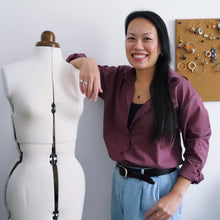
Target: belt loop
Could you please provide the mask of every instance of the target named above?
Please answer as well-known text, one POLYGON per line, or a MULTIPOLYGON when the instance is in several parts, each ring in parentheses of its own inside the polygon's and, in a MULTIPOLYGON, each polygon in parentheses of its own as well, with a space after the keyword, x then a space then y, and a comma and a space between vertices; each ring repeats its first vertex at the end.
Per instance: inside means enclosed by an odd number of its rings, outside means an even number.
POLYGON ((145 169, 143 168, 141 168, 141 174, 144 174, 145 169))

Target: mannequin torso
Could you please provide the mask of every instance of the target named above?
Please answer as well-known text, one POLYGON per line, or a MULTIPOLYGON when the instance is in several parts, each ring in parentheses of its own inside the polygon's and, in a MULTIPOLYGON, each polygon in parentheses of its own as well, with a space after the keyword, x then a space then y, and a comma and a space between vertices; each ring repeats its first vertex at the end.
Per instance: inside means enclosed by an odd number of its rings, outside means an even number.
POLYGON ((51 105, 53 101, 53 95, 56 106, 56 111, 55 115, 56 119, 55 130, 56 144, 57 164, 59 183, 59 219, 64 220, 80 220, 82 215, 83 204, 85 189, 85 183, 83 170, 75 157, 75 142, 79 119, 83 109, 83 97, 81 94, 78 83, 78 70, 70 64, 66 63, 62 56, 60 48, 47 46, 35 46, 33 58, 5 66, 2 70, 3 83, 7 97, 12 107, 12 120, 14 125, 16 140, 23 154, 23 160, 16 168, 10 177, 7 185, 6 196, 6 200, 10 215, 12 220, 51 220, 54 204, 54 200, 53 175, 49 158, 53 141, 53 117, 51 111, 51 105))

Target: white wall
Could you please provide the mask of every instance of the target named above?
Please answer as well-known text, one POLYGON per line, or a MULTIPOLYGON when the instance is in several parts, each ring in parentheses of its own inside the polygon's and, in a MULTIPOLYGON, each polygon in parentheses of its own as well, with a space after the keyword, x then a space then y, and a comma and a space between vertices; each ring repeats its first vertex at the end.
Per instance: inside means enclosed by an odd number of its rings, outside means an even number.
MULTIPOLYGON (((206 1, 204 0, 187 0, 183 1, 171 0, 91 0, 82 0, 78 1, 64 0, 41 0, 35 1, 25 0, 1 1, 0 12, 0 67, 7 64, 30 57, 35 43, 40 40, 40 36, 42 32, 48 29, 55 33, 57 42, 60 43, 64 57, 73 52, 84 52, 89 56, 94 56, 99 64, 117 65, 127 63, 124 51, 124 20, 127 14, 134 10, 141 9, 152 10, 160 14, 167 24, 170 35, 173 56, 174 58, 174 41, 175 31, 174 20, 182 18, 215 18, 219 16, 219 12, 220 4, 219 0, 206 1)), ((86 195, 84 209, 83 220, 110 220, 110 201, 112 173, 114 164, 108 157, 102 137, 102 122, 103 104, 100 99, 96 104, 85 100, 85 108, 79 125, 76 154, 84 169, 86 177, 86 195)), ((184 201, 183 216, 182 220, 218 220, 220 215, 220 173, 219 169, 220 165, 220 135, 218 134, 220 130, 220 102, 206 102, 205 104, 209 112, 212 129, 212 135, 210 143, 210 151, 207 163, 204 169, 205 181, 198 185, 192 185, 186 195, 184 201)), ((9 107, 3 93, 1 81, 0 84, 0 187, 0 220, 6 220, 7 213, 4 204, 4 185, 9 171, 17 159, 17 155, 16 146, 13 140, 13 136, 10 118, 9 107)), ((216 49, 220 50, 220 41, 216 49)))

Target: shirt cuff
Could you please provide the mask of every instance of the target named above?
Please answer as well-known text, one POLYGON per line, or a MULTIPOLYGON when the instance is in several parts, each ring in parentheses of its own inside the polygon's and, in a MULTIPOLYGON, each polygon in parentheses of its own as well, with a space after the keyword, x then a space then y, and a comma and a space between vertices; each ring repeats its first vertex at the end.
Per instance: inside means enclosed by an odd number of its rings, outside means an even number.
POLYGON ((202 175, 201 168, 202 170, 201 166, 195 165, 192 167, 190 164, 189 166, 185 164, 181 167, 179 172, 179 176, 181 176, 191 181, 192 184, 197 184, 203 180, 204 178, 203 173, 202 175))
POLYGON ((70 55, 69 55, 66 60, 67 62, 71 62, 73 60, 77 58, 84 57, 86 57, 86 55, 82 53, 75 53, 70 55))

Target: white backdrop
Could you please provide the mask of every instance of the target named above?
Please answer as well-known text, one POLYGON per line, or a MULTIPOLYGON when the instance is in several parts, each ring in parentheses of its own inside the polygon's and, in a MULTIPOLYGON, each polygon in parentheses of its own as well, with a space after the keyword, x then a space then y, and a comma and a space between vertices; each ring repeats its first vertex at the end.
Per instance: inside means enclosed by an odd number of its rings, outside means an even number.
MULTIPOLYGON (((173 58, 172 67, 174 67, 174 44, 175 28, 174 23, 175 19, 188 18, 219 18, 220 0, 213 0, 209 2, 204 0, 187 0, 183 1, 171 0, 93 0, 82 0, 78 1, 70 0, 40 0, 36 1, 24 0, 10 0, 6 1, 0 0, 0 67, 30 57, 36 42, 40 40, 41 33, 46 30, 52 30, 56 36, 56 40, 60 45, 65 59, 72 52, 84 52, 89 56, 93 56, 99 64, 118 65, 127 63, 124 50, 124 18, 132 11, 142 9, 156 11, 165 21, 169 31, 173 58)), ((95 103, 85 100, 85 108, 79 126, 76 150, 76 155, 84 169, 86 180, 86 194, 84 206, 83 220, 110 220, 110 204, 112 175, 114 164, 108 157, 102 137, 102 125, 103 103, 99 100, 95 103)), ((220 212, 220 169, 220 137, 219 133, 220 127, 220 102, 206 102, 205 105, 209 111, 212 130, 212 136, 210 142, 210 151, 207 163, 204 169, 205 180, 198 185, 192 185, 188 191, 184 199, 183 215, 182 220, 219 220, 220 212)), ((7 214, 4 204, 4 186, 8 173, 17 159, 17 152, 13 137, 10 115, 9 106, 4 96, 1 81, 0 84, 0 197, 0 220, 7 220, 7 214)), ((220 50, 220 40, 216 49, 220 50)))

